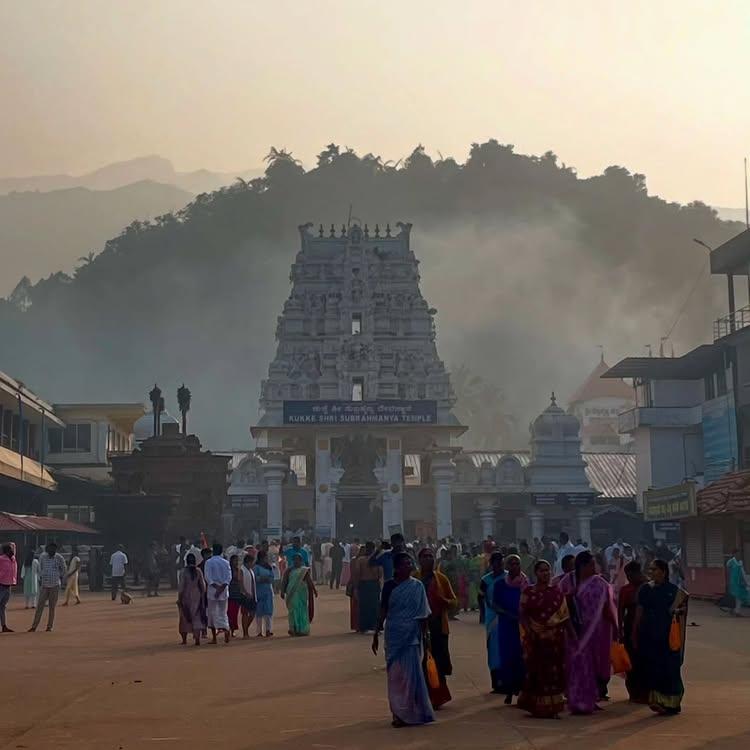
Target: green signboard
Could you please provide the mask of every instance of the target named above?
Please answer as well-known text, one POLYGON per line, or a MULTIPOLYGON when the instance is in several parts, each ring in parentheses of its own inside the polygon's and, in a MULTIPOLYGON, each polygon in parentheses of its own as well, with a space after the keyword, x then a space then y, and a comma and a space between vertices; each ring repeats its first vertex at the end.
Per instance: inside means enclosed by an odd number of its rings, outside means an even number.
POLYGON ((686 482, 681 484, 659 489, 644 491, 643 496, 643 502, 644 520, 647 522, 672 521, 697 515, 696 496, 696 485, 692 482, 686 482))

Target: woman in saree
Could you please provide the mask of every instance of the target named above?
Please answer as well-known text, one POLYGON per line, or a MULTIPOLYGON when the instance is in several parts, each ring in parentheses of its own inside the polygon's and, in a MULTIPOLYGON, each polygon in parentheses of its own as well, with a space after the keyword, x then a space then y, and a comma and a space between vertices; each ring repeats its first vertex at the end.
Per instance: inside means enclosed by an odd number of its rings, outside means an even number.
POLYGON ((506 575, 502 552, 496 551, 491 554, 489 563, 490 569, 482 578, 480 584, 480 611, 484 616, 483 621, 485 626, 488 663, 491 679, 491 686, 492 692, 502 692, 499 688, 500 678, 500 647, 498 623, 498 615, 493 606, 493 597, 496 583, 506 575))
POLYGON ((359 553, 352 566, 352 605, 353 609, 351 626, 353 630, 362 633, 369 631, 374 631, 377 625, 380 595, 380 567, 369 565, 369 559, 375 551, 375 544, 369 540, 365 545, 360 546, 359 553))
POLYGON ((626 674, 625 682, 631 703, 648 704, 648 690, 646 679, 646 666, 634 647, 634 632, 639 590, 647 582, 647 578, 643 575, 640 563, 636 560, 632 560, 623 567, 628 582, 620 589, 618 599, 618 620, 620 624, 620 638, 631 660, 631 670, 626 674))
MULTIPOLYGON (((458 553, 458 549, 456 545, 451 545, 440 562, 439 571, 447 577, 454 592, 459 591, 459 578, 462 565, 458 553)), ((455 605, 449 613, 449 619, 456 619, 459 609, 457 598, 455 605)))
POLYGON ((434 714, 423 669, 423 641, 427 634, 427 621, 430 611, 423 583, 411 577, 412 565, 411 557, 406 552, 398 552, 393 556, 394 576, 383 585, 380 614, 372 644, 373 653, 377 654, 379 646, 379 634, 385 622, 385 644, 389 706, 393 717, 392 726, 397 727, 424 724, 434 721, 434 714))
POLYGON ((435 559, 433 549, 425 548, 420 551, 418 559, 419 569, 414 575, 424 586, 431 614, 428 619, 428 626, 430 650, 435 661, 441 684, 436 688, 428 687, 432 708, 437 709, 451 700, 446 678, 452 674, 452 664, 449 649, 449 612, 455 608, 457 603, 456 595, 447 577, 439 571, 435 571, 435 559))
POLYGON ((314 614, 314 599, 318 594, 312 579, 309 567, 303 566, 301 554, 294 554, 292 567, 286 568, 281 586, 281 598, 285 599, 288 611, 289 636, 309 636, 310 627, 314 614))
POLYGON ((185 557, 186 567, 180 579, 177 602, 179 614, 179 632, 182 638, 182 645, 186 644, 188 635, 192 633, 195 646, 200 646, 201 632, 205 630, 207 625, 207 620, 205 603, 206 585, 202 571, 197 568, 195 555, 191 553, 185 557))
POLYGON ((746 606, 750 605, 750 592, 749 594, 740 550, 735 549, 727 564, 728 591, 734 600, 733 616, 742 616, 741 611, 742 606, 746 606))
POLYGON ((534 567, 535 584, 522 591, 520 603, 520 619, 525 670, 525 677, 517 705, 537 718, 557 718, 565 704, 565 643, 567 630, 570 626, 570 618, 565 595, 559 588, 551 585, 552 569, 547 560, 537 560, 534 567))
POLYGON ((497 616, 497 625, 500 654, 500 664, 498 672, 498 680, 493 689, 496 692, 505 694, 505 705, 511 705, 513 696, 519 694, 524 678, 525 671, 521 646, 519 622, 519 613, 521 594, 528 585, 528 580, 521 569, 521 560, 518 554, 511 554, 506 559, 506 575, 495 583, 490 607, 497 616))
POLYGON ((668 563, 660 559, 654 559, 650 568, 651 581, 641 587, 638 593, 638 606, 633 630, 635 650, 646 669, 645 682, 649 691, 648 704, 653 711, 662 715, 675 715, 680 713, 684 688, 680 673, 684 655, 685 633, 688 599, 687 593, 669 581, 668 563), (674 651, 670 645, 670 630, 674 618, 680 625, 680 648, 674 651))
POLYGON ((577 637, 568 639, 566 660, 568 680, 567 694, 569 711, 574 714, 589 714, 597 710, 597 702, 606 699, 608 681, 611 675, 610 649, 616 633, 617 617, 611 587, 603 578, 595 573, 595 558, 588 550, 576 555, 573 592, 569 595, 568 603, 577 637))

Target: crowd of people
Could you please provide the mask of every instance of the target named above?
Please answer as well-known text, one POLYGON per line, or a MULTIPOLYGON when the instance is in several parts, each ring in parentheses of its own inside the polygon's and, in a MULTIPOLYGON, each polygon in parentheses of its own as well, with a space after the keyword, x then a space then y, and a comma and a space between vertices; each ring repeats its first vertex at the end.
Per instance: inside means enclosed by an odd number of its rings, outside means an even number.
MULTIPOLYGON (((681 677, 688 595, 684 592, 680 555, 662 544, 653 549, 646 545, 631 546, 620 540, 596 550, 562 532, 557 540, 548 537, 499 546, 490 536, 480 544, 468 544, 461 540, 415 540, 407 544, 402 534, 393 534, 389 541, 303 540, 299 537, 250 543, 240 539, 225 550, 218 541, 210 545, 203 535, 192 543, 183 538, 173 547, 178 609, 178 629, 183 644, 248 639, 253 625, 256 638, 273 638, 276 596, 285 603, 289 636, 302 637, 310 633, 319 586, 343 590, 349 598, 349 627, 357 633, 372 633, 372 650, 377 654, 384 636, 389 701, 394 727, 434 721, 435 711, 452 699, 447 680, 453 672, 450 650, 450 624, 464 613, 477 611, 485 634, 490 690, 536 717, 556 718, 566 709, 573 714, 591 714, 609 699, 607 687, 614 670, 623 674, 630 699, 666 716, 679 713, 684 689, 681 677)), ((64 589, 64 605, 81 603, 78 581, 82 565, 75 546, 66 561, 51 541, 40 555, 28 551, 20 567, 26 609, 35 609, 30 633, 36 630, 48 608, 47 631, 53 630, 57 602, 64 589)), ((12 632, 6 621, 6 607, 18 568, 13 545, 3 545, 0 557, 0 618, 3 632, 12 632)), ((110 557, 112 600, 130 601, 126 580, 129 564, 127 552, 119 545, 110 557)), ((740 553, 727 562, 729 586, 738 608, 750 601, 740 553)), ((152 564, 146 563, 145 595, 157 597, 163 548, 152 544, 152 564)))

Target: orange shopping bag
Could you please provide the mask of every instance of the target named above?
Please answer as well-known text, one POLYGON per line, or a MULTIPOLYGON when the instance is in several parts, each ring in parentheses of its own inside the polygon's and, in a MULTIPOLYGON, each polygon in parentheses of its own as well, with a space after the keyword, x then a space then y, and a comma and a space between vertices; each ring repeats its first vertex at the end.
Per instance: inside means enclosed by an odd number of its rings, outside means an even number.
POLYGON ((428 687, 432 689, 438 689, 440 686, 440 679, 436 663, 433 656, 430 651, 426 651, 425 669, 428 687))
POLYGON ((682 635, 680 625, 677 617, 675 614, 672 621, 669 632, 669 646, 671 651, 680 651, 682 647, 682 635))
POLYGON ((632 668, 632 664, 624 644, 616 642, 611 645, 610 653, 610 657, 613 673, 618 674, 629 672, 632 668))

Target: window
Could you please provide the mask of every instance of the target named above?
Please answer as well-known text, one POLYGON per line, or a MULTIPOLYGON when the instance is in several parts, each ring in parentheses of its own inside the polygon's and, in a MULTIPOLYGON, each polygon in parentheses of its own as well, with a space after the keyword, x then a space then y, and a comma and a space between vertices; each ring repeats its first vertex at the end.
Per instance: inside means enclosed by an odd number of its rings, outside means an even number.
POLYGON ((713 374, 710 374, 704 377, 705 400, 712 400, 716 395, 714 384, 713 374))
POLYGON ((66 426, 64 430, 60 428, 50 428, 47 433, 48 439, 48 447, 49 453, 73 452, 82 453, 86 453, 91 452, 91 424, 72 424, 66 426))
POLYGON ((364 396, 364 377, 354 377, 352 380, 352 401, 362 401, 364 396))
POLYGON ((351 331, 352 335, 357 335, 361 334, 362 330, 362 313, 352 313, 351 327, 351 331))
POLYGON ((716 388, 718 396, 726 395, 727 391, 727 384, 726 371, 723 367, 716 373, 716 382, 717 386, 716 388))

